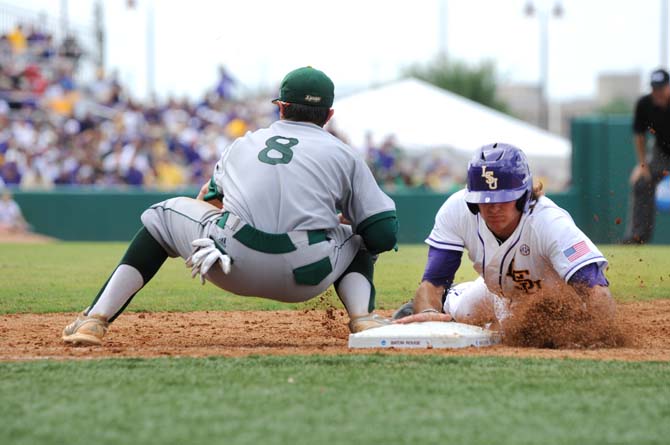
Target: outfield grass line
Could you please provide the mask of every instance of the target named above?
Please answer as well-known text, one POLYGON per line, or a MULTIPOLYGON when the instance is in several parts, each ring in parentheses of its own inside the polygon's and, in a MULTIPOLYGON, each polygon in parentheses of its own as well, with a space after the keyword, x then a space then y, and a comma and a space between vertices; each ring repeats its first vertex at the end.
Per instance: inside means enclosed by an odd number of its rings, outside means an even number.
MULTIPOLYGON (((126 243, 94 243, 58 242, 47 245, 26 245, 0 244, 0 314, 31 313, 79 312, 90 303, 117 264, 126 248, 126 243)), ((263 310, 324 308, 330 306, 341 307, 339 300, 330 289, 324 296, 305 303, 292 305, 258 298, 238 297, 223 291, 210 284, 203 286, 191 279, 189 270, 180 259, 170 259, 147 286, 138 294, 129 307, 128 311, 174 311, 185 312, 201 310, 263 310)), ((611 262, 607 274, 613 294, 618 301, 632 301, 670 298, 669 286, 670 274, 665 266, 670 255, 670 246, 624 246, 606 245, 600 247, 611 262)), ((376 265, 375 276, 378 308, 390 310, 411 299, 423 273, 427 249, 426 245, 401 245, 399 251, 382 254, 376 265)), ((465 258, 457 274, 455 283, 474 279, 477 275, 465 258)))

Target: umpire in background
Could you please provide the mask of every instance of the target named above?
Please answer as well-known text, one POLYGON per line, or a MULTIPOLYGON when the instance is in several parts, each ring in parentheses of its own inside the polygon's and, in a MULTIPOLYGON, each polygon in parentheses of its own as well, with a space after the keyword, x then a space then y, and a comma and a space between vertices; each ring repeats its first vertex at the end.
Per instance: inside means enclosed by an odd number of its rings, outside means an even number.
POLYGON ((634 142, 638 162, 633 170, 630 177, 632 192, 628 218, 628 225, 623 244, 641 244, 649 242, 653 233, 656 209, 655 202, 655 190, 657 185, 670 170, 670 75, 665 69, 656 69, 651 76, 651 93, 643 96, 637 101, 633 120, 634 142), (646 139, 647 131, 656 137, 651 158, 648 158, 646 150, 646 139))

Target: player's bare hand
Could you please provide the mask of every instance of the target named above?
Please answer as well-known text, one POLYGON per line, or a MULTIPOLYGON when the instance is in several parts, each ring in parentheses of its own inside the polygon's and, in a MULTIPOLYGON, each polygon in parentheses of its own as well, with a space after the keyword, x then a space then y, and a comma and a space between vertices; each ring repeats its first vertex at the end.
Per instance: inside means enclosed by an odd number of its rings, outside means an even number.
POLYGON ((351 221, 347 219, 342 213, 338 214, 339 222, 341 224, 347 225, 351 225, 351 221))
POLYGON ((638 164, 633 170, 630 176, 630 184, 633 185, 639 181, 640 179, 644 179, 646 181, 651 181, 651 173, 649 167, 645 164, 638 164))
POLYGON ((453 320, 450 314, 435 312, 422 312, 398 319, 393 321, 393 323, 401 324, 405 324, 417 322, 449 322, 453 320))
POLYGON ((208 191, 209 182, 206 182, 201 188, 198 194, 196 199, 199 200, 204 200, 204 197, 205 195, 208 191))
MULTIPOLYGON (((208 193, 209 189, 209 182, 206 182, 201 188, 196 198, 198 200, 204 200, 205 195, 208 193)), ((222 200, 214 198, 216 199, 212 199, 205 201, 208 203, 222 210, 223 212, 223 205, 222 200)))
POLYGON ((221 211, 222 214, 224 210, 224 207, 222 201, 218 199, 207 200, 206 202, 220 209, 221 211))

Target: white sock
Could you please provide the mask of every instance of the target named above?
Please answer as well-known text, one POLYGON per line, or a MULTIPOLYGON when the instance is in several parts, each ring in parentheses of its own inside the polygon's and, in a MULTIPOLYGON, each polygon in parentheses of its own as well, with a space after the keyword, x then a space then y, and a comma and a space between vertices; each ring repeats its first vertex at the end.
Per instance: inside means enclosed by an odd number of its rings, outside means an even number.
POLYGON ((356 272, 351 272, 343 277, 336 289, 338 295, 348 311, 350 317, 364 315, 369 313, 368 309, 369 305, 371 290, 371 285, 365 276, 356 272))
POLYGON ((108 319, 114 316, 126 303, 133 295, 143 287, 144 283, 142 276, 137 269, 129 265, 121 264, 116 269, 95 304, 88 310, 88 315, 99 315, 108 319))

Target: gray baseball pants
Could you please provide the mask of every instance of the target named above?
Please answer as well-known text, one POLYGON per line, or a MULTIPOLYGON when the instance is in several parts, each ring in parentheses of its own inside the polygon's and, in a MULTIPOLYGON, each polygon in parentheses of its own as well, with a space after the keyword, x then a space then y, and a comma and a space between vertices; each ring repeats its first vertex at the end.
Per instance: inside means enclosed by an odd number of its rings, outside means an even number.
POLYGON ((270 234, 259 231, 243 222, 235 215, 220 210, 206 202, 185 197, 177 197, 153 205, 142 214, 141 219, 148 231, 166 251, 169 256, 187 258, 193 253, 192 241, 201 238, 213 238, 233 260, 230 273, 225 275, 219 267, 213 267, 206 275, 207 280, 221 288, 238 295, 261 297, 286 302, 298 302, 307 300, 322 293, 345 272, 363 244, 361 237, 352 233, 351 226, 340 225, 334 229, 318 231, 296 231, 283 234, 270 234))

